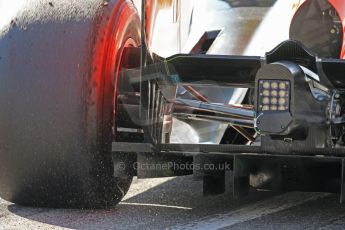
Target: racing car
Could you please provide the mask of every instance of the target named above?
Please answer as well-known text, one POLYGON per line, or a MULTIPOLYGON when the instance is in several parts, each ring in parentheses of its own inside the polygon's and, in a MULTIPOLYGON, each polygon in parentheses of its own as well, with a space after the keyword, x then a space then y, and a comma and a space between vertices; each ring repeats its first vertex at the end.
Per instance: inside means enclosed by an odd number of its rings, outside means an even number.
POLYGON ((344 37, 345 5, 342 0, 147 0, 141 2, 128 0, 89 0, 85 1, 49 0, 0 1, 0 197, 19 205, 59 208, 105 208, 118 204, 129 189, 133 177, 146 178, 191 175, 203 182, 204 195, 216 195, 224 192, 230 174, 234 197, 245 197, 251 189, 279 191, 297 190, 306 191, 322 191, 340 193, 340 203, 345 199, 345 91, 345 60, 344 37))

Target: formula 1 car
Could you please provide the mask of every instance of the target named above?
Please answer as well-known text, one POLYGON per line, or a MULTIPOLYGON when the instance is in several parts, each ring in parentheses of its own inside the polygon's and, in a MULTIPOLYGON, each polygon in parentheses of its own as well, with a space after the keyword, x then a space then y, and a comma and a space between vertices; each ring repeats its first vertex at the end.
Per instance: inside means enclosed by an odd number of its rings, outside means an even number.
POLYGON ((195 178, 203 181, 204 195, 215 195, 225 192, 227 171, 231 171, 234 197, 246 196, 251 188, 278 191, 296 190, 338 192, 342 203, 345 197, 345 85, 344 36, 345 6, 342 0, 147 0, 134 3, 130 0, 93 0, 81 1, 51 0, 0 1, 0 197, 21 205, 60 208, 105 208, 119 203, 128 190, 133 177, 146 178, 195 174, 195 178))

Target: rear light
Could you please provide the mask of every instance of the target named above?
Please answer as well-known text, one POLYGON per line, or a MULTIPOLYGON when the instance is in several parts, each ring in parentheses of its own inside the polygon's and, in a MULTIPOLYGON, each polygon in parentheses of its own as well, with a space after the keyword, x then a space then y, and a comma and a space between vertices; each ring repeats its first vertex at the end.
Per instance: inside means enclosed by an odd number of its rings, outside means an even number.
POLYGON ((290 102, 289 98, 290 94, 290 81, 284 80, 275 80, 261 79, 263 80, 259 80, 258 89, 258 110, 259 112, 268 111, 289 111, 290 102))
POLYGON ((296 79, 306 79, 303 71, 297 64, 290 62, 284 61, 282 62, 277 62, 263 66, 258 72, 256 76, 256 112, 255 127, 257 131, 263 134, 285 135, 289 133, 291 124, 292 124, 294 117, 294 95, 296 79))

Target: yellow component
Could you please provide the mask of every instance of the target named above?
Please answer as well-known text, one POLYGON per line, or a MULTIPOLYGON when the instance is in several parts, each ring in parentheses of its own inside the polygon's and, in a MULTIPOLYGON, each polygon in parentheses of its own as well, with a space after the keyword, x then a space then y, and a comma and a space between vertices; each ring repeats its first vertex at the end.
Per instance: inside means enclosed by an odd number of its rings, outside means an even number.
POLYGON ((279 106, 278 110, 283 111, 287 110, 286 109, 286 107, 284 106, 279 106))
POLYGON ((273 97, 277 97, 278 95, 278 94, 277 90, 273 90, 272 92, 271 90, 271 94, 273 97))
POLYGON ((272 82, 271 85, 272 90, 273 89, 277 89, 278 87, 278 83, 276 82, 272 82))
POLYGON ((278 110, 277 109, 277 106, 273 105, 272 107, 271 105, 271 110, 274 111, 278 110))
POLYGON ((262 107, 262 111, 268 111, 269 110, 269 106, 266 105, 262 107))
POLYGON ((286 99, 284 98, 280 98, 279 101, 279 105, 285 105, 286 103, 286 99))
POLYGON ((286 95, 286 91, 282 90, 279 91, 279 96, 281 97, 285 97, 286 95))
POLYGON ((265 89, 269 89, 270 85, 269 82, 265 81, 263 84, 263 88, 265 89))
POLYGON ((271 104, 276 105, 278 102, 277 98, 271 98, 271 104))
POLYGON ((280 82, 279 85, 279 89, 284 90, 287 88, 286 85, 286 83, 282 82, 280 82))
POLYGON ((270 91, 268 90, 264 90, 263 92, 263 96, 267 96, 266 97, 270 96, 270 91))
POLYGON ((269 104, 269 98, 268 97, 264 97, 262 101, 262 103, 266 105, 267 104, 269 104))

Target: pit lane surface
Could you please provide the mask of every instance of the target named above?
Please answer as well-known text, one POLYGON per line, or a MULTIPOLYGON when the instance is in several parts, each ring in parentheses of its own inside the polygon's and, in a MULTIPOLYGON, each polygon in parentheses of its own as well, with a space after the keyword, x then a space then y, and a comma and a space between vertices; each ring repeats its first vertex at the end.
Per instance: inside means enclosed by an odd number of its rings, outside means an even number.
POLYGON ((73 210, 34 208, 23 207, 0 200, 0 229, 108 229, 234 229, 343 229, 345 225, 345 206, 339 204, 337 195, 322 193, 311 193, 293 192, 281 194, 272 194, 265 192, 252 192, 250 196, 241 200, 235 200, 231 198, 231 181, 229 181, 228 192, 222 195, 211 197, 202 197, 202 182, 193 180, 191 176, 186 177, 139 180, 135 179, 129 192, 123 201, 118 206, 105 210, 73 210))

